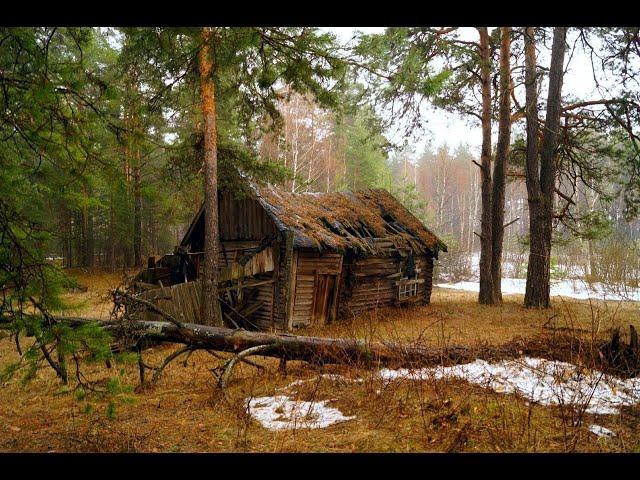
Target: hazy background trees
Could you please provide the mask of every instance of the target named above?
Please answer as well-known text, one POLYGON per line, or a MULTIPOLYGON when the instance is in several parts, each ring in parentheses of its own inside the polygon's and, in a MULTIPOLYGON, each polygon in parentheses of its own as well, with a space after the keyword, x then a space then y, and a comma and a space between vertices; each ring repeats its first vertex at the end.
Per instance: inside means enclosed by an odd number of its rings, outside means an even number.
MULTIPOLYGON (((171 252, 202 201, 202 121, 195 64, 198 32, 188 30, 27 28, 3 30, 3 174, 4 199, 48 233, 37 243, 45 255, 68 267, 135 267, 149 255, 171 252)), ((224 172, 225 162, 260 172, 289 191, 302 192, 387 188, 448 243, 451 251, 439 260, 439 273, 443 279, 473 276, 476 272, 481 232, 480 152, 463 138, 451 146, 419 141, 422 108, 426 103, 480 121, 481 89, 476 47, 448 28, 396 29, 380 35, 362 37, 354 56, 339 61, 334 39, 318 36, 312 41, 298 31, 237 29, 229 31, 221 45, 218 100, 220 167, 224 172), (327 62, 309 75, 291 45, 327 62), (414 131, 403 145, 392 144, 387 133, 393 123, 414 131), (280 70, 274 72, 260 56, 260 45, 268 44, 280 70)), ((603 66, 622 80, 616 90, 601 89, 602 98, 584 99, 562 93, 561 133, 557 153, 557 194, 549 273, 575 274, 591 279, 632 278, 633 267, 611 266, 614 244, 627 266, 635 263, 626 255, 638 245, 637 201, 638 181, 636 130, 628 127, 638 113, 628 105, 638 96, 634 74, 638 35, 629 29, 570 29, 567 42, 598 54, 603 66)), ((513 124, 506 175, 504 214, 504 275, 526 275, 529 234, 529 218, 525 176, 525 159, 523 29, 512 30, 511 63, 514 93, 510 107, 513 124)), ((497 128, 500 103, 500 33, 496 28, 488 36, 491 63, 491 122, 497 128)), ((547 72, 553 29, 535 29, 540 98, 546 98, 547 72)), ((491 152, 495 154, 497 135, 492 135, 491 152)), ((229 179, 220 175, 221 186, 229 179)))

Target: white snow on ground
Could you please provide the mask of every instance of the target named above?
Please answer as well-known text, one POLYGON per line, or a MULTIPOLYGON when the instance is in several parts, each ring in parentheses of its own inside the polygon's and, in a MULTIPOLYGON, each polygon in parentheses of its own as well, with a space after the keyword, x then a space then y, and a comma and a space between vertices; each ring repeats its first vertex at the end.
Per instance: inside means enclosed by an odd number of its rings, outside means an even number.
MULTIPOLYGON (((504 394, 516 393, 530 401, 544 405, 563 405, 583 409, 587 413, 606 415, 619 413, 620 407, 640 404, 640 378, 622 379, 599 372, 585 369, 569 363, 538 358, 524 357, 492 363, 479 359, 470 363, 445 367, 440 366, 420 369, 383 369, 378 372, 379 377, 387 381, 402 379, 421 380, 461 379, 504 394)), ((346 416, 339 410, 327 405, 331 400, 305 401, 295 400, 285 394, 248 399, 249 413, 265 428, 272 430, 285 430, 305 428, 325 428, 334 424, 354 419, 356 416, 346 416)), ((363 378, 350 379, 339 375, 325 374, 310 379, 298 380, 278 390, 283 391, 311 381, 316 381, 325 378, 334 382, 363 383, 363 378)), ((615 436, 614 432, 597 425, 591 425, 590 432, 602 436, 615 436)))
POLYGON ((502 393, 517 393, 531 401, 545 405, 571 405, 585 408, 586 413, 603 414, 617 414, 620 407, 640 403, 640 378, 624 380, 597 372, 583 370, 573 364, 536 358, 524 357, 516 360, 507 360, 496 363, 489 363, 483 360, 479 360, 466 364, 447 367, 437 367, 414 370, 400 369, 396 370, 384 369, 380 371, 380 377, 390 380, 405 378, 416 380, 428 379, 459 378, 502 393))
MULTIPOLYGON (((312 402, 294 400, 284 394, 270 397, 261 397, 249 400, 249 413, 266 428, 272 430, 280 430, 306 428, 324 428, 334 424, 356 418, 355 416, 345 417, 340 410, 325 405, 331 400, 316 401, 312 402)), ((360 378, 352 379, 336 374, 323 374, 307 379, 299 379, 282 388, 276 390, 282 392, 307 383, 325 379, 335 383, 360 383, 365 380, 360 378)))
POLYGON ((593 424, 589 427, 589 431, 600 437, 614 437, 617 435, 613 431, 604 427, 603 427, 599 425, 593 424))
MULTIPOLYGON (((628 288, 623 292, 601 283, 586 284, 588 283, 578 280, 551 281, 551 296, 560 296, 581 299, 586 299, 590 298, 617 301, 623 300, 632 301, 640 301, 640 288, 628 288)), ((502 294, 525 294, 526 279, 502 278, 502 294)), ((456 289, 475 292, 479 292, 479 283, 471 281, 463 281, 455 283, 436 284, 437 287, 456 289)))
POLYGON ((263 427, 272 430, 282 430, 306 428, 324 428, 334 424, 357 418, 353 416, 344 416, 340 410, 327 406, 328 400, 312 402, 293 400, 286 396, 265 396, 251 399, 248 404, 250 414, 261 423, 263 427))

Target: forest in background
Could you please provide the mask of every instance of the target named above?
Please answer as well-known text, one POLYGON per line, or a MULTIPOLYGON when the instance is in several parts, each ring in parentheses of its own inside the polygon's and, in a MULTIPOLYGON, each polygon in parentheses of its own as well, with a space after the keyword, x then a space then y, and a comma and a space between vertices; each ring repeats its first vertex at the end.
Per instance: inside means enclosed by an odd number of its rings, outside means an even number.
MULTIPOLYGON (((341 44, 333 33, 313 27, 184 27, 126 28, 26 27, 0 30, 2 168, 2 265, 8 309, 16 299, 45 307, 59 271, 42 264, 47 259, 68 267, 139 268, 148 256, 172 251, 201 202, 216 206, 218 188, 235 188, 238 170, 258 182, 269 182, 294 192, 355 190, 372 187, 388 189, 450 245, 439 263, 439 277, 450 280, 479 273, 480 304, 500 304, 502 274, 528 275, 525 306, 549 307, 549 277, 565 273, 612 283, 637 284, 637 220, 640 203, 639 90, 636 83, 640 46, 637 28, 527 28, 391 27, 380 33, 358 34, 351 45, 341 44), (448 112, 482 127, 482 143, 479 153, 461 143, 432 149, 424 140, 425 105, 448 112), (562 88, 567 69, 576 50, 589 57, 597 93, 584 98, 562 88), (390 130, 401 131, 401 142, 391 142, 390 130)), ((206 209, 204 284, 207 298, 216 296, 217 208, 206 209)))
MULTIPOLYGON (((136 32, 105 28, 79 30, 69 38, 54 29, 41 31, 42 38, 50 35, 50 55, 72 56, 83 40, 81 64, 87 75, 77 87, 88 91, 76 94, 79 109, 69 115, 83 115, 75 135, 83 136, 74 151, 61 141, 62 159, 46 164, 41 155, 22 164, 31 168, 30 181, 47 179, 43 202, 23 206, 38 216, 51 236, 45 242, 46 257, 68 267, 104 266, 112 269, 141 266, 148 256, 172 252, 204 197, 200 185, 201 166, 197 154, 201 123, 194 85, 138 64, 136 32)), ((402 146, 392 145, 385 135, 385 125, 394 122, 362 99, 362 87, 355 75, 349 75, 333 105, 323 105, 310 93, 303 94, 276 82, 278 119, 277 126, 269 115, 252 115, 243 111, 219 118, 224 137, 241 139, 246 154, 256 161, 285 167, 268 178, 275 184, 294 192, 356 190, 364 188, 387 188, 451 247, 437 271, 443 281, 476 277, 481 214, 479 155, 461 139, 459 145, 443 145, 417 152, 410 139, 402 146)), ((637 285, 640 267, 638 260, 638 221, 630 215, 619 179, 597 171, 610 153, 593 150, 595 166, 589 166, 590 179, 575 177, 571 208, 578 219, 570 226, 558 221, 554 246, 554 274, 637 285)), ((526 274, 529 222, 523 158, 519 158, 524 139, 521 133, 513 138, 514 152, 506 184, 505 218, 510 224, 505 230, 504 251, 513 267, 506 275, 519 276, 526 274)))

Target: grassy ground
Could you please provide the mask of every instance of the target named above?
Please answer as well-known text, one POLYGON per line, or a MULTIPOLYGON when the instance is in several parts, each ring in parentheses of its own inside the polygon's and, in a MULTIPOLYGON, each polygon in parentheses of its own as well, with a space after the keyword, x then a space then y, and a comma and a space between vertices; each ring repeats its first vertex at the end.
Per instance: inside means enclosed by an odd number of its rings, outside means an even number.
MULTIPOLYGON (((640 451, 640 408, 626 408, 621 415, 576 417, 571 409, 530 404, 518 396, 495 393, 461 381, 384 382, 369 371, 346 366, 316 367, 300 362, 289 362, 286 375, 278 371, 278 361, 256 357, 266 369, 263 373, 248 365, 239 366, 228 387, 228 401, 219 393, 210 370, 224 362, 204 352, 195 352, 184 363, 182 358, 169 365, 157 385, 148 391, 116 393, 107 396, 69 386, 63 389, 50 370, 42 369, 26 387, 16 377, 0 387, 0 451, 98 451, 102 452, 247 451, 274 452, 305 451, 354 452, 367 451, 472 451, 640 451), (300 400, 332 399, 329 405, 357 418, 322 429, 301 429, 279 432, 268 431, 246 414, 245 398, 268 395, 298 379, 311 379, 328 372, 365 380, 361 383, 333 382, 326 379, 310 381, 291 393, 300 400), (616 438, 599 438, 587 431, 592 422, 617 432, 616 438)), ((555 301, 554 308, 543 312, 521 308, 522 297, 508 296, 501 307, 482 307, 475 303, 475 294, 435 288, 430 306, 405 309, 383 309, 319 329, 305 329, 305 334, 413 341, 417 339, 434 345, 453 344, 503 343, 516 337, 529 338, 546 333, 549 326, 581 328, 604 336, 612 326, 627 328, 630 322, 640 328, 638 304, 591 304, 580 301, 555 301)), ((105 290, 118 284, 123 274, 75 272, 80 284, 88 286, 88 292, 68 294, 68 299, 79 306, 69 314, 107 318, 110 306, 105 290)), ((91 381, 115 377, 123 385, 137 386, 137 364, 122 360, 108 369, 103 365, 83 365, 83 372, 91 381)), ((145 362, 156 365, 177 347, 168 344, 145 352, 145 362)), ((18 358, 12 342, 0 339, 0 369, 18 358)))
POLYGON ((109 290, 123 284, 129 279, 138 272, 134 270, 123 270, 118 272, 75 268, 73 269, 67 269, 66 273, 76 280, 79 288, 62 296, 70 308, 61 315, 77 316, 95 318, 104 320, 108 319, 113 305, 109 290), (82 291, 84 286, 87 290, 86 292, 82 291))

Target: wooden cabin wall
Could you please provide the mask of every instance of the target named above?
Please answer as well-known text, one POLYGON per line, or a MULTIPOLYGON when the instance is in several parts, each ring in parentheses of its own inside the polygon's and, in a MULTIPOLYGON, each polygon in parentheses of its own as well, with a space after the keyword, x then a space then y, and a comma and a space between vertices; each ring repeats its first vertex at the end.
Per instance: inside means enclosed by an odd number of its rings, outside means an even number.
POLYGON ((433 276, 434 258, 429 255, 425 255, 425 262, 426 264, 425 269, 424 298, 423 302, 425 305, 430 303, 431 296, 433 283, 433 276))
MULTIPOLYGON (((221 241, 260 241, 267 237, 275 237, 277 233, 277 228, 272 220, 257 201, 251 198, 237 199, 229 192, 220 192, 219 197, 219 229, 221 241)), ((202 252, 204 247, 204 214, 201 213, 192 228, 187 238, 183 241, 183 245, 187 245, 192 253, 202 252)))
MULTIPOLYGON (((397 292, 398 288, 395 284, 397 278, 385 278, 398 272, 405 260, 399 257, 368 257, 370 258, 346 260, 345 271, 349 273, 344 278, 345 284, 340 297, 340 317, 346 317, 359 314, 367 310, 388 305, 395 305, 397 301, 397 292)), ((426 255, 420 255, 415 258, 416 268, 421 270, 418 278, 424 278, 425 282, 417 285, 417 291, 415 296, 410 298, 406 303, 411 304, 429 304, 432 284, 433 259, 426 255)))
POLYGON ((384 278, 397 272, 400 265, 400 260, 392 257, 372 257, 363 259, 352 259, 345 268, 349 271, 349 277, 345 278, 348 287, 343 290, 340 301, 340 307, 341 317, 356 315, 369 309, 391 304, 395 298, 395 290, 392 280, 384 278))
POLYGON ((273 245, 273 262, 274 268, 271 273, 258 275, 257 279, 266 279, 273 280, 273 282, 256 287, 258 291, 257 299, 263 303, 261 307, 251 315, 251 320, 260 328, 267 331, 287 331, 286 312, 286 295, 287 269, 285 261, 285 255, 286 251, 285 242, 280 241, 273 245))
POLYGON ((260 240, 265 237, 272 236, 277 233, 276 227, 271 219, 257 201, 251 198, 238 199, 234 198, 232 194, 224 192, 220 195, 219 202, 219 220, 220 236, 221 240, 260 240))
POLYGON ((247 250, 257 248, 260 244, 260 242, 256 240, 242 241, 227 241, 220 241, 220 246, 218 252, 218 265, 222 268, 229 266, 243 254, 247 250))
POLYGON ((259 245, 259 242, 250 242, 244 241, 238 242, 222 241, 219 253, 219 282, 229 280, 253 276, 273 271, 275 267, 274 262, 274 248, 270 246, 263 249, 257 253, 254 253, 259 245), (251 255, 251 258, 243 264, 239 262, 244 255, 251 255))
MULTIPOLYGON (((262 306, 255 312, 251 316, 251 321, 262 330, 282 330, 281 324, 281 320, 278 320, 277 303, 277 298, 275 298, 274 292, 278 287, 277 282, 260 285, 254 288, 257 290, 256 300, 262 302, 262 306), (278 324, 280 324, 280 328, 277 328, 278 324)), ((269 280, 273 278, 269 275, 261 275, 258 279, 269 280)))
MULTIPOLYGON (((342 263, 343 255, 336 253, 329 253, 321 254, 311 251, 301 250, 297 252, 297 258, 295 272, 295 285, 293 306, 291 314, 290 323, 293 328, 309 325, 314 322, 313 309, 316 301, 320 301, 316 297, 319 292, 317 287, 319 275, 324 275, 335 276, 335 288, 338 289, 340 285, 340 278, 342 270, 342 263)), ((330 318, 331 312, 327 312, 327 320, 330 318)), ((329 304, 334 304, 330 300, 329 304)))
POLYGON ((283 273, 279 267, 281 245, 282 241, 255 254, 243 267, 238 264, 238 259, 252 249, 256 249, 266 237, 278 238, 279 234, 272 220, 257 201, 251 198, 236 199, 230 192, 221 192, 219 199, 219 227, 221 243, 219 251, 220 281, 243 278, 244 283, 263 280, 275 280, 270 284, 257 285, 257 300, 262 302, 262 306, 250 316, 252 321, 261 328, 267 330, 285 330, 283 310, 279 303, 282 296, 280 291, 283 283, 283 273))

